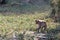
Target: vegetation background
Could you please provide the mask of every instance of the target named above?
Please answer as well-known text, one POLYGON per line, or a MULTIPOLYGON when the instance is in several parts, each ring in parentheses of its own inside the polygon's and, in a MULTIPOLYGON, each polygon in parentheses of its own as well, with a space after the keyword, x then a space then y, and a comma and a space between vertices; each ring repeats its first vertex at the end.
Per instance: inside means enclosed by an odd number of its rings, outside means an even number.
MULTIPOLYGON (((49 34, 53 34, 56 39, 56 40, 60 40, 60 23, 58 22, 54 22, 55 19, 50 18, 50 16, 52 9, 50 5, 50 0, 28 0, 30 1, 26 0, 6 0, 6 4, 0 5, 0 36, 4 37, 8 37, 8 38, 12 36, 12 35, 15 31, 19 32, 17 33, 20 34, 20 32, 25 30, 32 31, 37 31, 35 30, 36 28, 35 19, 42 19, 46 21, 47 22, 47 26, 48 26, 47 30, 49 34)), ((57 2, 57 1, 56 0, 56 2, 57 2)), ((57 13, 56 12, 56 14, 57 14, 57 13)))

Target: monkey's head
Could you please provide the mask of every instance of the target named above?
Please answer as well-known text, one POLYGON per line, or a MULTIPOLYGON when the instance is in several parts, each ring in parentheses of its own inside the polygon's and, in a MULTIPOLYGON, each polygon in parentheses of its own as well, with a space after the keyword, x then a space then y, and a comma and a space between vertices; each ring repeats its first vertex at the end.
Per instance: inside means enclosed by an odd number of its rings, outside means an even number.
POLYGON ((45 22, 45 20, 37 20, 39 19, 35 20, 36 24, 40 24, 45 22))
POLYGON ((35 23, 38 24, 39 24, 39 20, 35 20, 35 23))

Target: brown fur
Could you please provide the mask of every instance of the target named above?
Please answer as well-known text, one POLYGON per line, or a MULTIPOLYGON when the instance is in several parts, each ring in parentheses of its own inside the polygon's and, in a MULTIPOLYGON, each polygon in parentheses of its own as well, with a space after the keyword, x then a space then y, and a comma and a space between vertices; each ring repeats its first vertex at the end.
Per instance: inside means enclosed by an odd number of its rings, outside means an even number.
POLYGON ((46 22, 44 21, 35 20, 35 21, 38 26, 36 30, 39 32, 40 28, 41 30, 41 31, 43 30, 41 29, 46 30, 47 26, 46 22))

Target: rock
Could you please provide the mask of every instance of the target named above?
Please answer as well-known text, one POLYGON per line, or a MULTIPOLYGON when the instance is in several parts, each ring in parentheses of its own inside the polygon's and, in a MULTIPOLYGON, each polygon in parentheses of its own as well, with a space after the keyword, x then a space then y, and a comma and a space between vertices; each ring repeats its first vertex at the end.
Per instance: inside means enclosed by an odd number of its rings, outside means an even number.
POLYGON ((34 38, 34 40, 48 40, 47 34, 41 33, 37 34, 34 38))

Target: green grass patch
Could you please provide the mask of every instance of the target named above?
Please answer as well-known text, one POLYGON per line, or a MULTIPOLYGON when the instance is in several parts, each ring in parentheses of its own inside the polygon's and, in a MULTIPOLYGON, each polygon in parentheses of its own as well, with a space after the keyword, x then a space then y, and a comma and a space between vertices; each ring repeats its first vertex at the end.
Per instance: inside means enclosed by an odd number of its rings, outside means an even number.
MULTIPOLYGON (((35 14, 23 14, 17 15, 12 13, 12 15, 4 15, 0 14, 0 34, 3 35, 9 35, 10 32, 12 32, 12 33, 16 31, 19 33, 20 33, 20 31, 28 30, 35 31, 36 31, 36 28, 35 19, 42 19, 46 21, 47 25, 47 30, 49 34, 54 33, 52 32, 57 33, 56 29, 58 28, 58 25, 60 25, 59 23, 55 23, 53 22, 54 20, 50 18, 48 18, 49 14, 48 12, 43 13, 39 13, 35 12, 35 14), (45 15, 45 13, 46 13, 46 14, 45 15)), ((58 40, 58 36, 54 36, 57 38, 58 40)), ((53 35, 57 35, 59 34, 55 34, 53 35)))
POLYGON ((42 19, 47 21, 48 29, 50 27, 51 28, 57 27, 55 26, 56 24, 53 23, 51 19, 48 18, 46 18, 48 16, 48 13, 46 14, 45 13, 35 13, 35 14, 20 14, 20 15, 9 15, 9 16, 4 16, 2 15, 0 16, 0 27, 1 29, 0 30, 1 32, 0 32, 1 34, 7 31, 7 33, 10 31, 11 28, 13 30, 15 31, 15 30, 19 32, 20 30, 35 30, 36 29, 35 19, 42 19), (8 31, 7 31, 8 30, 8 31))

